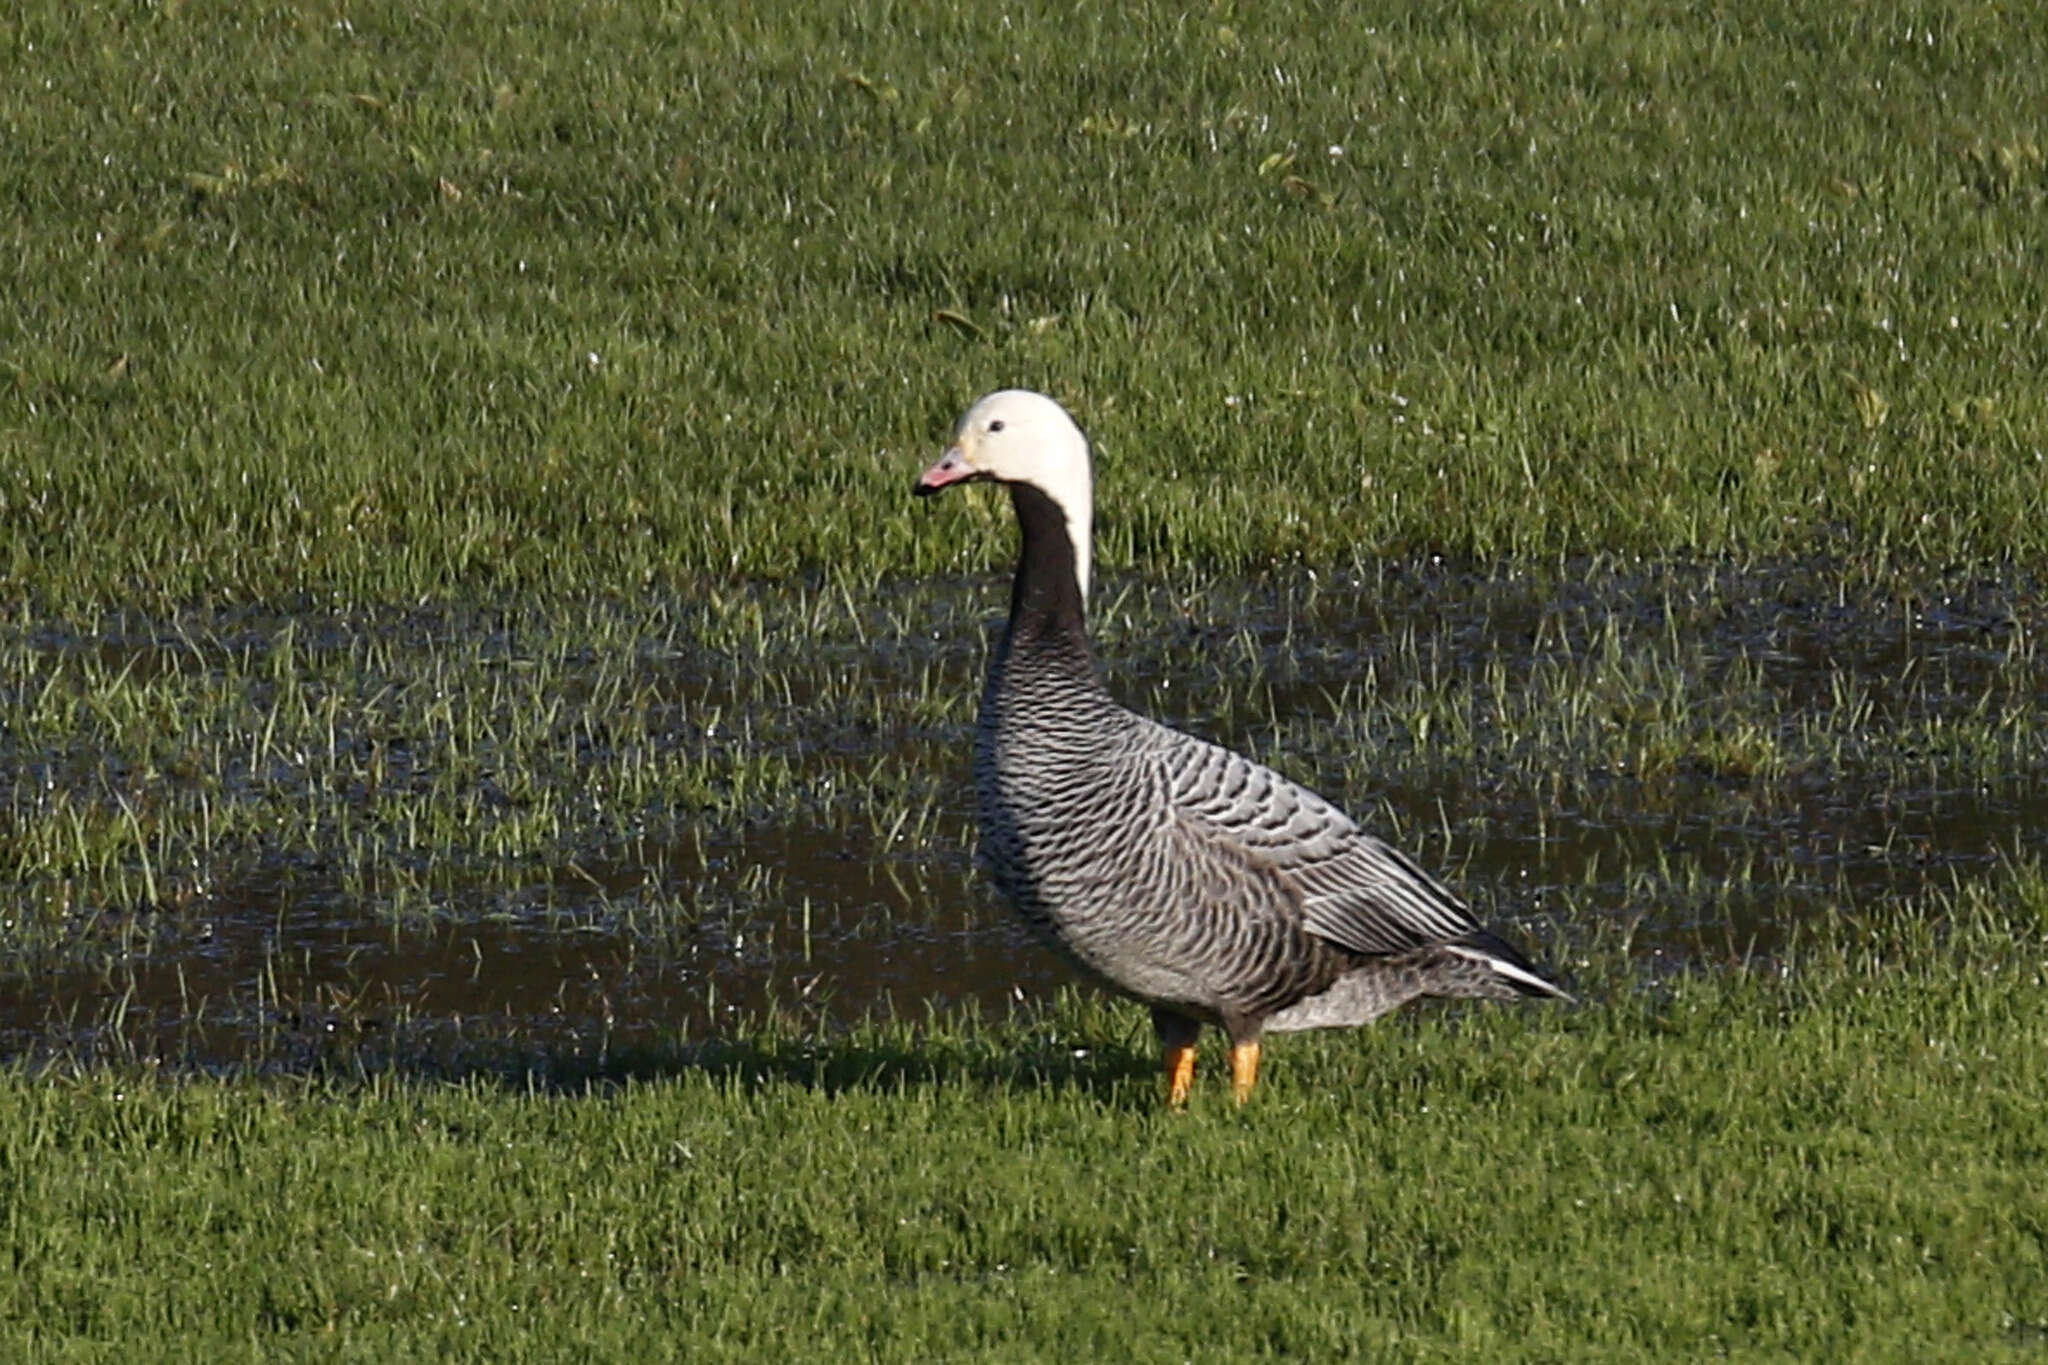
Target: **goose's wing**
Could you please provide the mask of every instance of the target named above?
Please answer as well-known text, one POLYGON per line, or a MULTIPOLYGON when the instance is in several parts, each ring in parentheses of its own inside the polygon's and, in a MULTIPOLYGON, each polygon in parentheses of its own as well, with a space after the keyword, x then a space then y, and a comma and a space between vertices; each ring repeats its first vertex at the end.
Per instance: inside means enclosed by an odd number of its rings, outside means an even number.
POLYGON ((1175 818, 1278 873, 1298 895, 1304 930, 1353 952, 1378 956, 1483 936, 1492 941, 1455 896, 1407 856, 1359 828, 1354 821, 1321 797, 1247 757, 1161 726, 1153 736, 1169 774, 1170 799, 1175 818))

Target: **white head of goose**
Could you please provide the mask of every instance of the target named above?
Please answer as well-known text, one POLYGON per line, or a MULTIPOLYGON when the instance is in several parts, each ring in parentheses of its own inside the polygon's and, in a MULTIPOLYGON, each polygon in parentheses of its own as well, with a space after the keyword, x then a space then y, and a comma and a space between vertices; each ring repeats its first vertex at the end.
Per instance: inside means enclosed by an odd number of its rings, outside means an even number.
POLYGON ((918 479, 913 492, 926 497, 956 483, 994 481, 1008 485, 1023 534, 1024 559, 1020 562, 1017 579, 1020 590, 1028 581, 1046 596, 1048 608, 1072 607, 1077 622, 1088 592, 1091 571, 1093 482, 1089 443, 1063 407, 1045 395, 1025 390, 1002 390, 979 399, 958 422, 951 447, 918 479))
POLYGON ((949 450, 916 481, 919 496, 978 479, 1007 484, 1023 535, 1008 626, 991 662, 976 728, 975 767, 982 862, 1000 891, 1048 941, 1097 981, 1148 1004, 1166 1055, 1171 1105, 1188 1100, 1200 1027, 1214 1023, 1230 1037, 1234 1091, 1241 1104, 1254 1088, 1263 1032, 1364 1024, 1418 997, 1568 997, 1512 945, 1481 926, 1452 892, 1323 799, 1249 759, 1143 718, 1113 702, 1095 674, 1083 622, 1091 559, 1092 477, 1088 442, 1060 404, 1040 394, 1010 389, 982 397, 963 416, 949 450))

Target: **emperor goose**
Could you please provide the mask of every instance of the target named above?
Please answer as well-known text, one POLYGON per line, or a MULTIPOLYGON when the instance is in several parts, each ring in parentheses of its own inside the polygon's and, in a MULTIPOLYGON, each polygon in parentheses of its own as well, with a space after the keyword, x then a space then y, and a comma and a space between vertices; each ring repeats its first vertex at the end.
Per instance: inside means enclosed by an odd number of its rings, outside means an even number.
POLYGON ((1164 1051, 1171 1105, 1183 1106, 1191 1089, 1198 1032, 1208 1022, 1228 1034, 1235 1098, 1242 1104, 1255 1084, 1262 1032, 1365 1024, 1417 997, 1568 997, 1511 945, 1479 925, 1452 892, 1319 796, 1244 757, 1143 718, 1113 701, 1095 674, 1084 618, 1091 562, 1092 478, 1089 444, 1061 405, 1038 393, 1010 389, 982 397, 963 416, 950 449, 915 482, 918 496, 976 480, 1008 485, 1022 538, 1007 628, 990 664, 976 728, 974 758, 982 862, 1001 892, 1033 927, 1092 977, 1148 1005, 1164 1051))

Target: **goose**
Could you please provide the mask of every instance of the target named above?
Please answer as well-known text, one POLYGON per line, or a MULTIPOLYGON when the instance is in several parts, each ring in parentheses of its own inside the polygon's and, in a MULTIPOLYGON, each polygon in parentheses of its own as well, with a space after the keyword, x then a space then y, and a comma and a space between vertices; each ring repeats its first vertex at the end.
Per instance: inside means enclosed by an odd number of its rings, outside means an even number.
POLYGON ((1085 621, 1092 557, 1093 480, 1089 442, 1061 404, 1037 392, 1004 389, 978 399, 960 420, 948 450, 915 480, 918 497, 981 480, 1007 485, 1022 535, 1007 626, 990 660, 973 740, 980 864, 1003 896, 1042 937, 1095 981, 1148 1006, 1164 1058, 1170 1107, 1184 1108, 1193 1086, 1196 1043, 1204 1024, 1227 1034, 1234 1098, 1243 1105, 1255 1087, 1263 1033, 1363 1025, 1419 997, 1571 999, 1520 951, 1479 924, 1459 899, 1405 855, 1374 837, 1322 797, 1248 758, 1144 717, 1114 702, 1096 672, 1085 621))

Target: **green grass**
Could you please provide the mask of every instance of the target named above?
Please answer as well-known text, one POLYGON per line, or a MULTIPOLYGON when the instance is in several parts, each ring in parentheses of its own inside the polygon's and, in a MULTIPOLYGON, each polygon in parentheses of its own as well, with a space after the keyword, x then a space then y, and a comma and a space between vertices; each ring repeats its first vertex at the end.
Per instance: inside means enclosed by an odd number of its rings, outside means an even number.
POLYGON ((912 517, 903 489, 969 397, 1003 383, 1040 385, 1069 400, 1102 444, 1106 565, 1334 563, 1437 551, 1507 561, 1600 551, 1779 556, 1826 550, 1867 564, 2047 562, 2040 215, 2048 201, 2048 38, 2021 8, 1992 4, 1533 7, 1500 3, 1384 5, 1370 18, 1305 3, 1088 14, 1057 6, 862 5, 840 11, 647 4, 372 6, 34 3, 1 18, 1 159, 0 588, 48 607, 288 597, 373 603, 534 590, 623 592, 825 568, 854 582, 988 562, 1008 552, 965 504, 912 517))
POLYGON ((1036 1019, 873 1026, 831 1041, 768 1027, 742 1040, 529 1080, 482 1070, 451 1082, 396 1071, 257 1083, 104 1071, 0 1075, 0 1207, 11 1271, 0 1283, 0 1334, 16 1358, 359 1359, 920 1358, 1207 1360, 1364 1354, 1394 1359, 2031 1358, 2048 1323, 2048 1229, 2036 1191, 2048 1141, 2040 1110, 2048 1047, 2040 1006, 2048 885, 2024 868, 1996 896, 1970 893, 1915 915, 1841 926, 1782 973, 1724 972, 1640 986, 1591 968, 1585 1006, 1413 1015, 1364 1034, 1278 1040, 1256 1102, 1234 1112, 1212 1056, 1191 1113, 1164 1115, 1140 1013, 1069 1002, 1036 1019))

